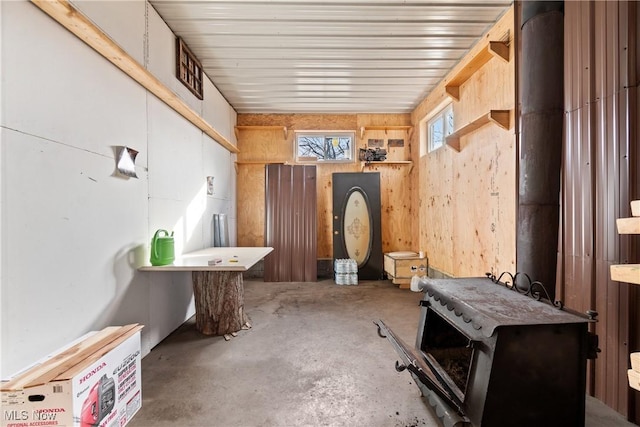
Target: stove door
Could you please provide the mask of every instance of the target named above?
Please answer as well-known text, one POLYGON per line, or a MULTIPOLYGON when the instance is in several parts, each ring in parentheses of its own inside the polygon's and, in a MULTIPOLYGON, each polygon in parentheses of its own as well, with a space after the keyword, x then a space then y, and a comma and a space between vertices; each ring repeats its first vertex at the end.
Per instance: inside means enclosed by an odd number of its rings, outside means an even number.
POLYGON ((378 333, 380 337, 387 338, 396 351, 402 362, 396 362, 396 370, 401 371, 406 369, 410 371, 416 381, 420 383, 436 394, 448 408, 451 413, 457 414, 456 419, 459 422, 469 423, 469 419, 464 414, 463 409, 463 401, 464 397, 459 389, 433 358, 423 357, 393 333, 391 329, 386 326, 382 320, 375 322, 378 327, 378 333))

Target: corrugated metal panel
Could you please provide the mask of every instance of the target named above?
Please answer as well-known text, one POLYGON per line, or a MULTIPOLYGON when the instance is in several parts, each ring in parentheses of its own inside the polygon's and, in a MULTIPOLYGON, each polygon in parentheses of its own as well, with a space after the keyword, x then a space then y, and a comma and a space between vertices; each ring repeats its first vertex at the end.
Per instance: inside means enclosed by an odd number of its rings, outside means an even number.
POLYGON ((265 245, 273 247, 274 251, 265 259, 264 280, 268 282, 311 281, 317 281, 316 199, 317 195, 316 184, 316 167, 312 165, 306 166, 298 165, 294 166, 274 164, 266 166, 266 202, 265 245))
POLYGON ((410 113, 434 87, 511 5, 511 0, 486 0, 482 2, 443 0, 437 2, 421 0, 354 0, 350 1, 286 0, 275 2, 268 0, 230 0, 208 1, 150 0, 152 5, 176 35, 182 37, 201 62, 206 73, 238 113, 410 113))
POLYGON ((595 396, 620 412, 637 418, 635 404, 626 377, 629 352, 640 350, 638 320, 638 291, 629 285, 610 281, 609 266, 638 258, 638 249, 627 242, 628 237, 618 236, 615 224, 616 218, 629 216, 629 201, 640 196, 640 184, 637 177, 640 161, 638 149, 637 92, 637 27, 638 11, 636 2, 565 2, 565 69, 567 118, 566 123, 566 152, 564 170, 564 286, 568 303, 580 311, 594 307, 600 314, 596 328, 602 350, 595 364, 595 396))

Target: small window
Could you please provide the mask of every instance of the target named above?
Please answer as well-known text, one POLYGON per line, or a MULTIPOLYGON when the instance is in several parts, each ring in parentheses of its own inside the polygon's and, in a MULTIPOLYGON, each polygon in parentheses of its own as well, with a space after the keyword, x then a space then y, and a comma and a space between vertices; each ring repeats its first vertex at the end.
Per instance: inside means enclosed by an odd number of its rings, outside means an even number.
POLYGON ((353 161, 353 151, 355 136, 354 132, 302 132, 296 133, 296 160, 299 162, 349 162, 353 161))
POLYGON ((431 152, 441 147, 445 144, 445 137, 452 134, 454 129, 454 121, 453 108, 451 104, 450 104, 432 117, 427 123, 428 137, 428 151, 431 152))
POLYGON ((200 63, 181 38, 176 38, 176 68, 177 78, 199 99, 203 100, 203 88, 202 84, 203 78, 202 67, 200 63))

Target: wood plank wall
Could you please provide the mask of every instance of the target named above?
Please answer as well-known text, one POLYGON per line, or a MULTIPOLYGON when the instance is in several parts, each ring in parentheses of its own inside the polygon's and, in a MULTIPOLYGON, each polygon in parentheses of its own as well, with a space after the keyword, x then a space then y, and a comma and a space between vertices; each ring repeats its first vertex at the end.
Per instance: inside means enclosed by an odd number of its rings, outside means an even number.
POLYGON ((515 91, 515 70, 514 15, 512 7, 486 35, 483 42, 472 49, 438 86, 412 113, 412 121, 416 127, 417 141, 425 140, 418 135, 426 133, 426 120, 448 102, 453 102, 455 129, 494 109, 510 110, 510 123, 508 131, 490 123, 460 139, 460 153, 447 146, 427 154, 425 149, 412 151, 413 160, 419 167, 419 172, 413 176, 414 200, 413 210, 419 213, 412 218, 419 237, 416 245, 428 255, 430 269, 449 276, 477 276, 489 272, 515 271, 516 180, 515 91), (509 41, 509 62, 496 58, 491 59, 472 75, 460 88, 460 101, 453 100, 446 95, 445 86, 488 42, 489 41, 509 41))
MULTIPOLYGON (((332 131, 351 130, 356 132, 357 149, 366 147, 368 139, 384 139, 386 147, 388 139, 405 139, 404 147, 387 148, 390 160, 406 160, 411 158, 411 144, 408 131, 400 129, 366 131, 361 139, 360 128, 367 126, 407 126, 411 124, 409 114, 367 114, 335 115, 291 114, 238 114, 238 126, 256 126, 256 128, 243 128, 236 133, 240 152, 237 159, 238 187, 238 245, 243 246, 260 246, 264 244, 264 223, 265 213, 264 180, 266 163, 295 163, 294 140, 296 130, 323 130, 332 131), (287 127, 287 138, 282 128, 260 128, 260 126, 287 127)), ((381 175, 382 226, 383 251, 418 249, 412 243, 411 214, 412 216, 410 165, 375 165, 362 167, 360 161, 348 164, 317 164, 317 216, 318 258, 333 258, 332 237, 332 197, 331 174, 337 172, 379 171, 381 175)))

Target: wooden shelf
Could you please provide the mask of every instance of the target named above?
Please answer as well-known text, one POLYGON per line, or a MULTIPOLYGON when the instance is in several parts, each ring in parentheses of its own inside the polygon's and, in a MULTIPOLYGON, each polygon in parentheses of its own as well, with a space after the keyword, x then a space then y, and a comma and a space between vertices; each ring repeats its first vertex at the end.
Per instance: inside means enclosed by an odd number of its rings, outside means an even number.
POLYGON ((283 131, 283 134, 285 141, 288 137, 288 128, 285 126, 267 126, 257 125, 253 126, 245 125, 238 125, 234 127, 237 140, 239 137, 239 131, 244 130, 279 130, 283 131))
POLYGON ((610 266, 611 280, 626 283, 640 284, 640 264, 621 264, 619 265, 614 265, 610 266))
MULTIPOLYGON (((640 284, 640 264, 621 264, 619 265, 611 265, 610 270, 611 280, 625 283, 640 284)), ((619 234, 640 234, 640 200, 631 201, 632 218, 620 218, 616 220, 617 228, 619 234)))
POLYGON ((446 143, 458 152, 460 151, 460 139, 461 137, 470 133, 489 123, 494 123, 504 129, 508 130, 510 126, 510 110, 490 110, 489 113, 483 115, 457 130, 453 133, 445 138, 446 143))
MULTIPOLYGON (((620 265, 610 265, 610 272, 611 280, 619 282, 640 285, 640 264, 620 264, 620 265)), ((616 220, 617 226, 618 234, 640 234, 640 200, 635 200, 630 203, 631 206, 632 218, 620 218, 616 220)), ((630 387, 640 391, 640 372, 638 372, 640 363, 640 353, 631 353, 630 356, 632 368, 628 370, 628 382, 630 387)))
POLYGON ((485 47, 479 51, 476 55, 472 57, 466 65, 458 71, 445 86, 445 90, 449 96, 458 101, 460 100, 460 86, 465 82, 486 63, 494 57, 497 57, 509 63, 509 46, 507 42, 503 41, 489 41, 485 47))
POLYGON ((408 138, 411 138, 413 131, 413 126, 399 125, 394 126, 362 126, 360 129, 360 139, 363 139, 365 131, 376 130, 384 130, 386 135, 389 130, 403 130, 408 132, 408 138))
POLYGON ((258 160, 254 161, 248 160, 250 161, 236 161, 235 163, 239 165, 245 165, 243 164, 252 165, 256 165, 277 164, 289 164, 286 162, 270 161, 258 160))
POLYGON ((640 234, 640 217, 633 217, 629 218, 620 218, 616 220, 618 234, 640 234))
POLYGON ((412 167, 409 170, 410 173, 413 167, 413 162, 408 160, 397 161, 391 160, 386 160, 384 161, 373 161, 371 162, 361 161, 361 171, 363 171, 366 166, 383 165, 408 165, 412 167))

